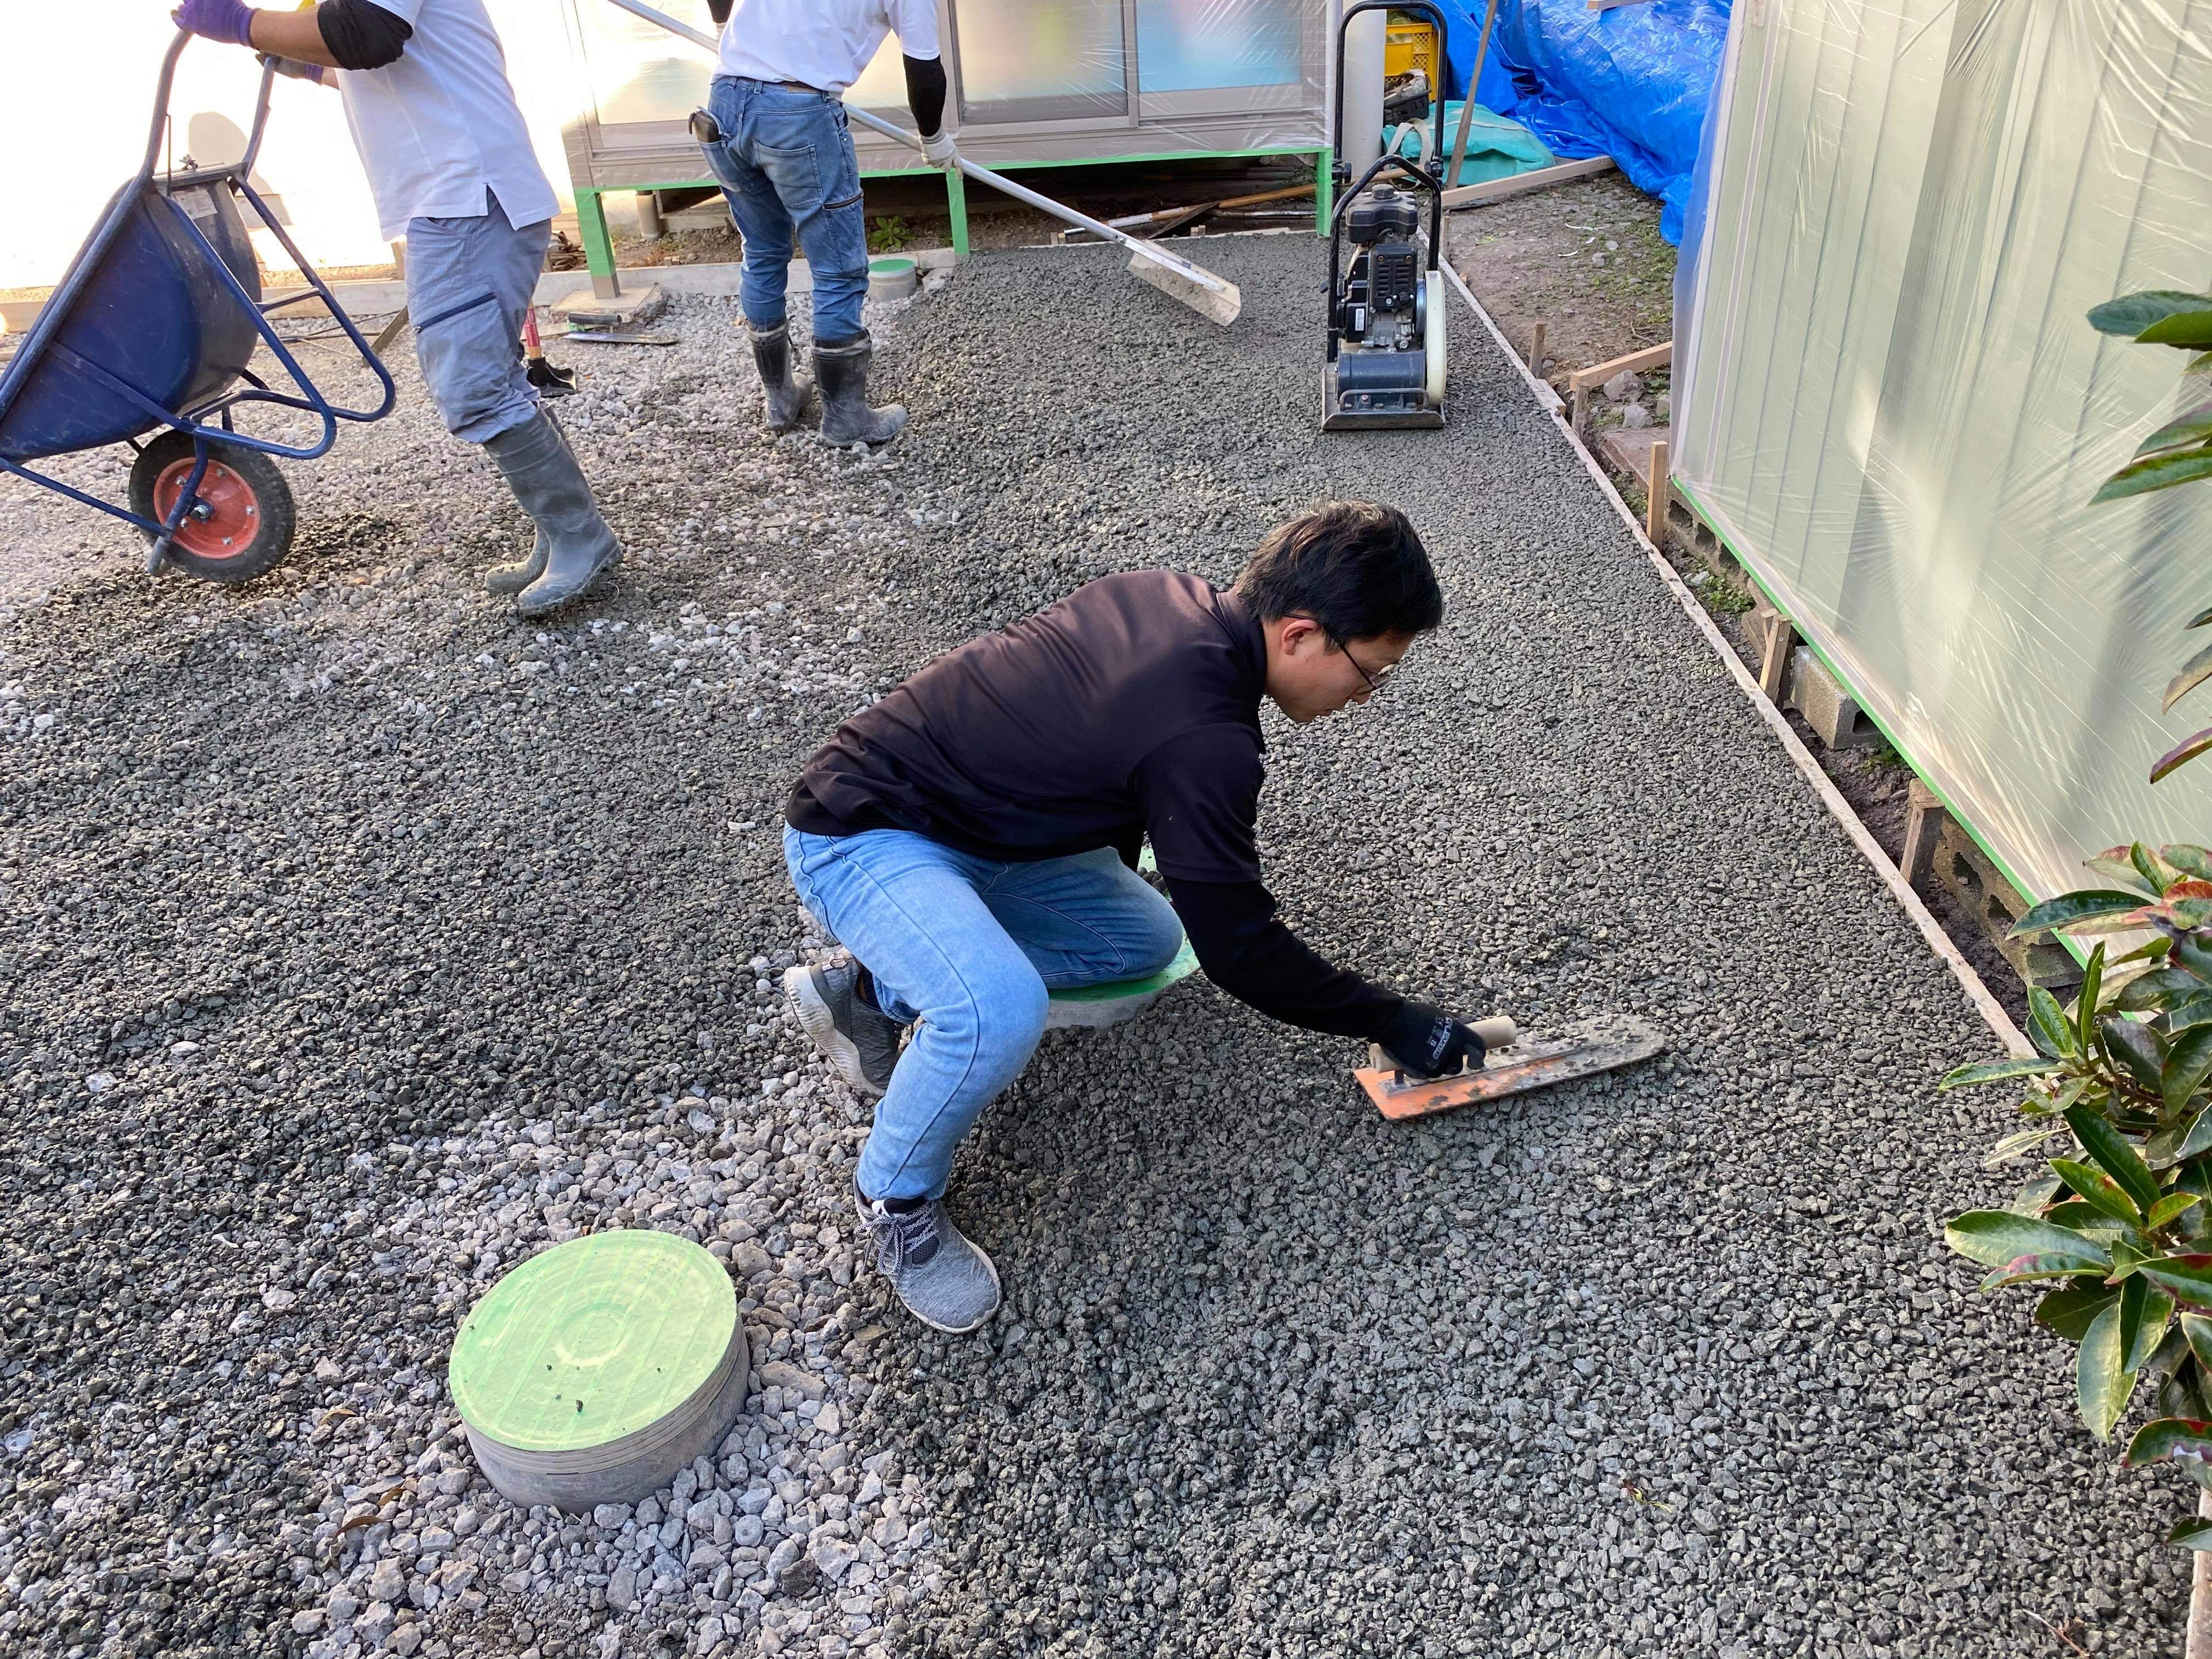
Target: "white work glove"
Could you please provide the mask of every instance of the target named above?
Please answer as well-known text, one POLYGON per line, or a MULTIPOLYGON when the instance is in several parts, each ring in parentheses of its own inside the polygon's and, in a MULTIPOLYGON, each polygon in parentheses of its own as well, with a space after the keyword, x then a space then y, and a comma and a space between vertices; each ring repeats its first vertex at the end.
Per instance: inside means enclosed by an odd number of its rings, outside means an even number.
POLYGON ((922 150, 927 160, 934 166, 949 170, 957 169, 958 158, 954 133, 949 129, 941 126, 937 132, 922 137, 922 150))

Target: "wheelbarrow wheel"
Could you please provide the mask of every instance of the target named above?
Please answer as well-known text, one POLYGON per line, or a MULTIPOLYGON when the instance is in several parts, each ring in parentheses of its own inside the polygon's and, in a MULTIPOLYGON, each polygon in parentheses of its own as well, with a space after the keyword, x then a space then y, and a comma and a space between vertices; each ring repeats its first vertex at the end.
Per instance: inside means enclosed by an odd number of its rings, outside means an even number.
MULTIPOLYGON (((282 473, 268 455, 238 446, 210 443, 208 468, 197 491, 200 511, 187 516, 171 542, 166 562, 202 579, 230 585, 247 581, 273 568, 289 549, 297 523, 293 496, 282 473)), ((141 517, 167 521, 196 464, 193 441, 185 434, 172 430, 158 434, 139 454, 130 474, 129 492, 132 510, 141 517)))

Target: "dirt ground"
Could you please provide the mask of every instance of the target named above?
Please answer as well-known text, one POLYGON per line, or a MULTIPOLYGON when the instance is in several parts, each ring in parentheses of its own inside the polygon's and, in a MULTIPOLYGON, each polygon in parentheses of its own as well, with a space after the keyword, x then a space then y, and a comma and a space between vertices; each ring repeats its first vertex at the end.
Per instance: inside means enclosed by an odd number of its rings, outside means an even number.
POLYGON ((1658 234, 1659 205, 1616 173, 1608 173, 1449 216, 1450 262, 1525 359, 1534 324, 1547 324, 1547 376, 1564 395, 1567 375, 1574 369, 1662 343, 1671 337, 1675 251, 1658 234))

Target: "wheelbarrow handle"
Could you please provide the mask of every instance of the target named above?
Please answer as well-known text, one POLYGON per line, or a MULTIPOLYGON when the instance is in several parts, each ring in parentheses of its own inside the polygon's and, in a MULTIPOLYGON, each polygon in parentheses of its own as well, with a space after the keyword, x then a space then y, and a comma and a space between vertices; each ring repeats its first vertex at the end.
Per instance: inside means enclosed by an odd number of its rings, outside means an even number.
MULTIPOLYGON (((154 177, 161 157, 162 137, 169 124, 173 76, 180 55, 193 36, 189 31, 179 29, 164 55, 155 103, 155 112, 139 177, 142 184, 154 177)), ((266 129, 276 71, 272 62, 264 62, 253 123, 246 151, 238 167, 242 176, 252 175, 266 129)))
POLYGON ((162 137, 167 126, 173 76, 179 58, 192 37, 189 32, 180 28, 167 50, 162 63, 155 103, 155 111, 140 177, 142 182, 153 177, 160 159, 162 137))

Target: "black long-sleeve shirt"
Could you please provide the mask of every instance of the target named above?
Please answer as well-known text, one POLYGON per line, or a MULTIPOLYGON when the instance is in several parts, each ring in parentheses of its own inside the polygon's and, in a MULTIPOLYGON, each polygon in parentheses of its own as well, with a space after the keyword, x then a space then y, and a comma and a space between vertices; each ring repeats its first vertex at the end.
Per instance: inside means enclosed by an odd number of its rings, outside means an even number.
POLYGON ((1280 921, 1261 877, 1255 826, 1265 747, 1257 717, 1267 665, 1261 626, 1240 599, 1190 575, 1149 570, 1102 578, 1036 616, 951 652, 844 724, 804 769, 787 808, 787 822, 803 832, 834 836, 902 827, 981 857, 1017 863, 1132 844, 1146 834, 1201 968, 1219 987, 1272 1017, 1310 1029, 1370 1039, 1381 1036, 1404 1000, 1311 952, 1280 921))

